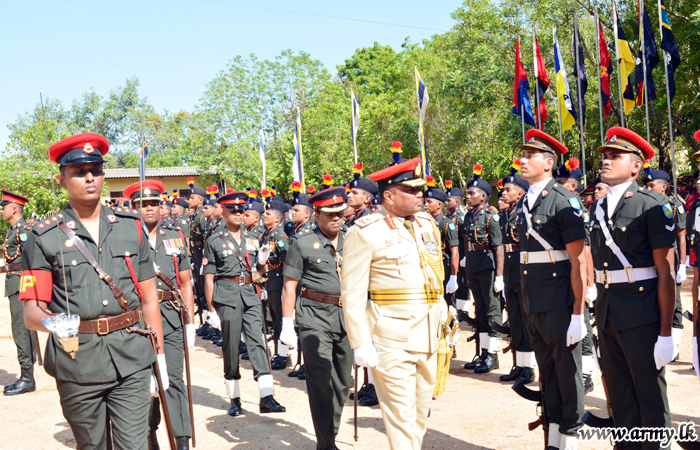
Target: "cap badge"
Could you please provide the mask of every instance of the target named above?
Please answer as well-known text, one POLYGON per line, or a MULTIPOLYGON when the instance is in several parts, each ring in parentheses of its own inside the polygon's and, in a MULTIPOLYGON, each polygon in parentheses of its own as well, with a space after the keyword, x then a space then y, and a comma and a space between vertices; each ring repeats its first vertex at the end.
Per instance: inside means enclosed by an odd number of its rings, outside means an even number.
POLYGON ((528 142, 533 142, 535 141, 535 137, 534 136, 530 138, 528 142))
POLYGON ((150 195, 151 194, 151 190, 149 188, 145 188, 147 189, 144 189, 143 193, 146 195, 150 195))
POLYGON ((337 197, 335 194, 332 198, 332 199, 335 203, 337 201, 337 197))
POLYGON ((94 152, 94 148, 89 142, 85 144, 83 148, 83 153, 87 154, 91 154, 94 152))
POLYGON ((609 142, 615 142, 617 141, 617 137, 618 136, 614 135, 610 138, 609 142))

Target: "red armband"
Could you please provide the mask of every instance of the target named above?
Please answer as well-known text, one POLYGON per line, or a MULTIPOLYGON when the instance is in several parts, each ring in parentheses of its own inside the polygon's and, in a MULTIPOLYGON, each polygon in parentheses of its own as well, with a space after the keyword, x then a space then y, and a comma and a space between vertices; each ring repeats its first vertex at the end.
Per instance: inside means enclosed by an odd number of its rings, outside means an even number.
POLYGON ((52 272, 43 270, 24 270, 21 275, 19 298, 21 301, 28 300, 38 300, 46 302, 51 302, 52 298, 52 289, 53 283, 52 276, 52 272))

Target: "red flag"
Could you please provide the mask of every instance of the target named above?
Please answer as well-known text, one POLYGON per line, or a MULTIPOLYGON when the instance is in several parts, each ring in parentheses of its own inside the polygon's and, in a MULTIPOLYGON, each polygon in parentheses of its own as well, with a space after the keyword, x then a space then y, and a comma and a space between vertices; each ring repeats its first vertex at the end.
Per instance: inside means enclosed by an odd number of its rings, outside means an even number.
POLYGON ((517 40, 516 56, 515 79, 514 84, 513 105, 512 112, 520 117, 524 112, 524 122, 534 127, 536 127, 528 92, 529 88, 529 83, 527 78, 527 74, 522 63, 519 36, 517 40))
POLYGON ((599 21, 598 25, 599 33, 599 45, 600 53, 599 58, 600 62, 599 73, 599 80, 603 106, 606 119, 608 118, 609 113, 611 110, 611 104, 610 79, 610 75, 612 71, 612 63, 600 20, 599 21))
MULTIPOLYGON (((543 130, 543 124, 547 118, 547 110, 545 98, 545 94, 551 84, 540 52, 536 37, 534 39, 535 63, 535 73, 537 88, 535 94, 539 100, 539 118, 542 122, 538 124, 538 128, 543 130)), ((534 118, 538 120, 537 113, 534 118)))

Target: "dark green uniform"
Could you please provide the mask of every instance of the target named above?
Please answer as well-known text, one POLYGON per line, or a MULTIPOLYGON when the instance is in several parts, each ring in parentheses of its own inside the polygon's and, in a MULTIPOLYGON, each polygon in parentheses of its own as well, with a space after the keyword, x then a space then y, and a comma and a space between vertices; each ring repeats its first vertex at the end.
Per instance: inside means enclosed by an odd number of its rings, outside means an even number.
POLYGON ((494 290, 494 283, 496 271, 495 252, 495 247, 502 245, 502 235, 499 221, 500 217, 497 210, 486 204, 469 211, 465 216, 460 229, 464 246, 464 252, 467 258, 466 267, 469 285, 474 295, 477 326, 477 333, 485 333, 493 337, 500 337, 499 333, 490 328, 490 324, 494 322, 502 326, 501 307, 500 300, 494 290), (480 249, 470 250, 473 245, 480 249))
MULTIPOLYGON (((625 191, 610 218, 608 214, 607 196, 597 202, 592 219, 591 241, 598 292, 596 303, 596 320, 601 349, 601 367, 607 383, 609 398, 616 427, 671 427, 671 420, 666 390, 665 369, 657 370, 654 357, 654 347, 660 331, 660 313, 658 303, 658 279, 654 277, 650 279, 619 282, 603 283, 599 272, 624 270, 623 264, 607 245, 601 226, 607 226, 615 242, 634 269, 654 268, 653 250, 665 247, 672 247, 676 238, 673 219, 673 210, 667 197, 652 191, 639 188, 636 182, 631 182, 625 191), (597 218, 598 207, 604 212, 603 223, 597 218)), ((658 443, 650 442, 643 444, 622 442, 623 448, 660 448, 658 443)))
POLYGON ((247 229, 248 232, 252 234, 257 238, 255 239, 260 239, 262 235, 266 230, 266 228, 263 223, 261 219, 256 226, 254 226, 249 229, 247 229))
MULTIPOLYGON (((458 232, 459 260, 458 263, 465 257, 463 239, 461 234, 459 231, 464 221, 464 217, 461 213, 458 207, 452 211, 448 211, 447 218, 453 222, 457 228, 458 232)), ((470 293, 466 271, 466 267, 458 266, 458 288, 455 294, 455 298, 466 301, 470 299, 470 293)))
POLYGON ((372 213, 369 207, 366 207, 355 211, 353 217, 348 221, 345 224, 348 228, 354 225, 357 220, 372 213))
MULTIPOLYGON (((347 336, 342 307, 308 299, 310 293, 324 294, 334 296, 340 296, 340 281, 335 260, 316 234, 320 230, 316 228, 311 232, 297 235, 291 242, 284 267, 284 275, 300 282, 302 293, 297 299, 295 310, 305 365, 306 380, 308 395, 317 441, 317 449, 335 449, 335 437, 338 432, 342 411, 351 381, 351 372, 353 361, 353 352, 347 336)), ((345 232, 340 231, 336 252, 342 257, 343 244, 345 232)))
POLYGON ((289 240, 288 235, 284 232, 283 225, 281 224, 275 228, 266 230, 260 238, 260 246, 267 244, 270 246, 270 255, 267 262, 267 280, 265 284, 273 322, 273 331, 275 343, 277 342, 281 331, 282 321, 282 316, 281 299, 283 284, 283 267, 289 245, 289 240))
POLYGON ((174 217, 172 215, 168 215, 168 216, 161 217, 159 220, 159 226, 165 228, 167 228, 171 226, 174 221, 174 217))
POLYGON ((314 227, 310 221, 299 224, 294 224, 293 228, 287 235, 291 242, 291 239, 296 237, 305 235, 306 234, 311 233, 314 227))
POLYGON ((214 233, 207 242, 203 260, 204 274, 215 274, 215 279, 212 300, 222 325, 222 350, 224 362, 224 379, 229 380, 237 380, 241 378, 239 367, 239 348, 241 332, 243 332, 254 374, 256 380, 262 375, 270 374, 270 370, 263 336, 262 313, 261 302, 257 295, 254 285, 226 279, 240 276, 251 277, 250 267, 256 267, 259 243, 255 236, 249 233, 242 226, 240 245, 226 228, 221 232, 214 233), (248 264, 241 264, 237 256, 222 236, 235 247, 248 264))
MULTIPOLYGON (((442 249, 445 278, 443 283, 443 287, 446 286, 450 276, 451 270, 451 253, 450 248, 459 246, 459 233, 456 225, 443 214, 439 214, 434 217, 441 234, 442 249)), ((444 298, 448 305, 456 308, 455 293, 447 294, 445 291, 444 298)))
POLYGON ((203 214, 201 205, 196 210, 189 222, 190 234, 190 254, 193 267, 196 290, 201 299, 204 295, 203 278, 200 274, 200 269, 202 265, 202 260, 204 249, 204 240, 207 221, 203 214))
MULTIPOLYGON (((155 276, 147 238, 138 219, 138 211, 119 208, 115 210, 102 206, 100 212, 99 243, 95 242, 70 207, 34 227, 23 249, 22 269, 25 286, 21 287, 20 298, 47 301, 50 312, 78 314, 82 321, 123 314, 123 310, 112 291, 63 232, 57 229, 58 221, 64 221, 84 243, 102 268, 111 276, 128 300, 128 311, 140 308, 140 299, 135 280, 144 281, 155 276)), ((65 351, 53 333, 49 335, 44 359, 46 372, 55 378, 64 415, 70 426, 79 449, 108 449, 110 439, 116 449, 146 449, 149 409, 151 401, 149 390, 151 367, 156 355, 147 337, 122 329, 104 334, 79 334, 80 345, 74 359, 65 351)), ((144 327, 142 319, 136 325, 144 327)))
POLYGON ((553 251, 566 252, 566 244, 586 239, 581 205, 571 192, 550 179, 531 206, 525 194, 518 204, 518 220, 517 231, 520 238, 521 260, 521 278, 523 306, 530 321, 531 341, 543 382, 547 420, 559 425, 560 434, 575 435, 582 426, 582 416, 584 412, 584 391, 581 373, 582 357, 580 343, 566 347, 567 334, 571 319, 575 299, 571 284, 571 264, 568 258, 557 258, 556 262, 524 263, 527 253, 544 252, 544 247, 530 234, 526 234, 528 230, 525 214, 529 211, 532 227, 552 247, 553 251))
MULTIPOLYGON (((184 325, 181 320, 180 309, 183 305, 167 300, 162 300, 162 292, 172 291, 162 279, 157 278, 156 282, 159 295, 163 331, 164 351, 168 370, 169 387, 166 391, 167 401, 174 437, 191 437, 192 433, 186 385, 183 379, 184 361, 184 325)), ((185 241, 177 230, 167 230, 157 227, 155 249, 151 247, 151 256, 160 271, 176 285, 180 287, 178 272, 189 271, 190 264, 185 241)), ((158 397, 153 397, 149 422, 151 430, 157 429, 161 419, 158 397)))
MULTIPOLYGON (((20 269, 7 272, 5 283, 5 296, 9 298, 10 306, 13 339, 17 348, 17 356, 21 369, 27 370, 33 367, 36 360, 36 348, 32 333, 25 327, 23 312, 23 303, 19 300, 20 278, 20 269)), ((22 263, 22 250, 31 233, 31 229, 22 217, 8 232, 4 241, 5 264, 14 266, 22 263)))
MULTIPOLYGON (((675 226, 675 232, 677 237, 677 232, 686 229, 686 213, 683 204, 676 199, 671 198, 669 202, 673 209, 673 219, 675 226)), ((673 320, 673 328, 683 329, 682 317, 681 287, 680 289, 681 283, 677 283, 676 296, 676 302, 673 320)), ((685 264, 685 261, 680 261, 680 245, 686 245, 686 242, 679 242, 677 238, 674 246, 675 264, 676 273, 678 272, 681 263, 685 264)))

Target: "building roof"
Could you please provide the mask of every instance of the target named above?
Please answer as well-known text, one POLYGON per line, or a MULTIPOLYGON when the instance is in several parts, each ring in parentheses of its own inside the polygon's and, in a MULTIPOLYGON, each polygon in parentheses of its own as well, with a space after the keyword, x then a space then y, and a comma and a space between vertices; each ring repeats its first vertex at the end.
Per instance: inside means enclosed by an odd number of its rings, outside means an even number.
MULTIPOLYGON (((218 168, 215 164, 206 169, 203 169, 197 166, 187 167, 172 167, 150 168, 146 168, 146 178, 153 177, 176 177, 189 176, 212 175, 218 174, 218 168)), ((139 168, 121 168, 119 169, 105 169, 105 179, 131 178, 139 178, 139 168)))

